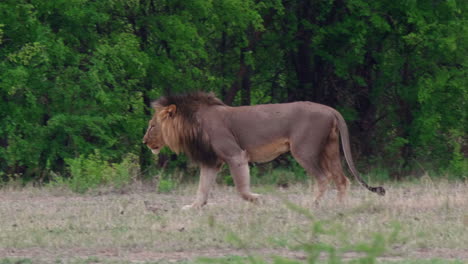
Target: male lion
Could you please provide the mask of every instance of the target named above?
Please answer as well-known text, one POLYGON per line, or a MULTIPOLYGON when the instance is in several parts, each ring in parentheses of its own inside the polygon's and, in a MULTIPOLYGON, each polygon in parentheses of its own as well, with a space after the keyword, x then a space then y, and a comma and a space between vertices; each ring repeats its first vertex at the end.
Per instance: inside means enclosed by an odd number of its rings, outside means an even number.
POLYGON ((370 187, 360 177, 353 163, 350 148, 347 126, 342 116, 331 107, 310 102, 301 102, 232 107, 226 105, 211 93, 196 92, 190 94, 165 96, 151 103, 156 112, 151 120, 143 141, 156 155, 166 145, 176 153, 185 152, 193 162, 200 164, 200 181, 195 201, 190 205, 184 206, 184 209, 201 207, 207 203, 208 193, 222 164, 227 162, 237 190, 244 200, 256 201, 260 195, 250 192, 249 162, 267 162, 290 150, 292 155, 307 172, 316 177, 318 189, 315 199, 316 203, 322 197, 327 188, 329 180, 333 180, 337 187, 339 201, 344 199, 349 182, 342 170, 339 151, 339 133, 341 138, 344 155, 351 172, 361 185, 373 192, 384 195, 386 190, 382 187, 370 187))

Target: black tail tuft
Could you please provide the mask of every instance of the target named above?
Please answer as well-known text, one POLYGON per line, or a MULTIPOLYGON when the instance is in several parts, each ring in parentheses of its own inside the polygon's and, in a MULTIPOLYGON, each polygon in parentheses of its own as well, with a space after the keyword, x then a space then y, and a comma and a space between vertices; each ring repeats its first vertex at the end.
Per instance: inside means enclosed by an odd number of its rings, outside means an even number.
POLYGON ((385 189, 382 187, 370 187, 369 190, 378 194, 379 195, 384 196, 386 193, 385 189))

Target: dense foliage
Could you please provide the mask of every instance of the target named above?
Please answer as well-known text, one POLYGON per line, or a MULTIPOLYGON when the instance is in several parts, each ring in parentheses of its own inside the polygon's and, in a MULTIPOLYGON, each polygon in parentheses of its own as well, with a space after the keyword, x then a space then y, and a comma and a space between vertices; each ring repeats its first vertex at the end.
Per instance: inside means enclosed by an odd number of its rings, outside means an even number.
POLYGON ((467 107, 468 6, 464 0, 413 0, 405 1, 383 0, 318 0, 310 1, 288 0, 207 0, 5 0, 0 2, 0 172, 3 178, 20 177, 25 179, 48 180, 51 174, 66 175, 73 160, 97 154, 108 162, 119 162, 128 154, 137 155, 143 168, 152 164, 151 155, 140 142, 151 113, 149 102, 163 93, 196 90, 213 91, 229 104, 239 105, 310 100, 333 106, 343 113, 350 127, 355 155, 372 165, 385 167, 397 176, 410 172, 415 166, 446 171, 460 175, 467 170, 467 145, 466 141, 467 107))

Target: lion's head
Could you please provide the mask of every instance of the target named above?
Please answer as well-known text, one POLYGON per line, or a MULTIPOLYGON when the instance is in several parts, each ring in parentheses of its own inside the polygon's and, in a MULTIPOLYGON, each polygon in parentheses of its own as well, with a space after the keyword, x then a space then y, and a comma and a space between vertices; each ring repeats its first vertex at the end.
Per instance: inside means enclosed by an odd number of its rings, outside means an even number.
POLYGON ((147 145, 149 149, 154 153, 152 154, 158 154, 160 151, 162 147, 166 146, 166 144, 164 140, 162 135, 162 131, 160 122, 158 122, 156 114, 149 122, 149 124, 146 132, 143 138, 143 143, 147 145))
POLYGON ((143 139, 143 143, 151 149, 154 154, 158 154, 162 147, 167 145, 171 150, 177 153, 183 152, 189 156, 189 158, 195 162, 210 165, 214 165, 218 163, 218 159, 212 148, 207 135, 203 130, 197 115, 198 110, 203 106, 224 105, 222 101, 217 98, 211 93, 203 93, 199 92, 185 95, 178 95, 164 96, 152 103, 152 106, 155 112, 149 123, 147 131, 143 139))

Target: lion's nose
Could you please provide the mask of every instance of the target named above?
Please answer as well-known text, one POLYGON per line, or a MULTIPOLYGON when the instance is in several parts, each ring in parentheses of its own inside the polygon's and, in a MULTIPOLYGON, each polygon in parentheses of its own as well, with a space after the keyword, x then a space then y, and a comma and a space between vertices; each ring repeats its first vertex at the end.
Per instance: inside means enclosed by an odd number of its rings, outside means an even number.
POLYGON ((144 144, 146 144, 146 139, 143 139, 142 142, 144 144))

